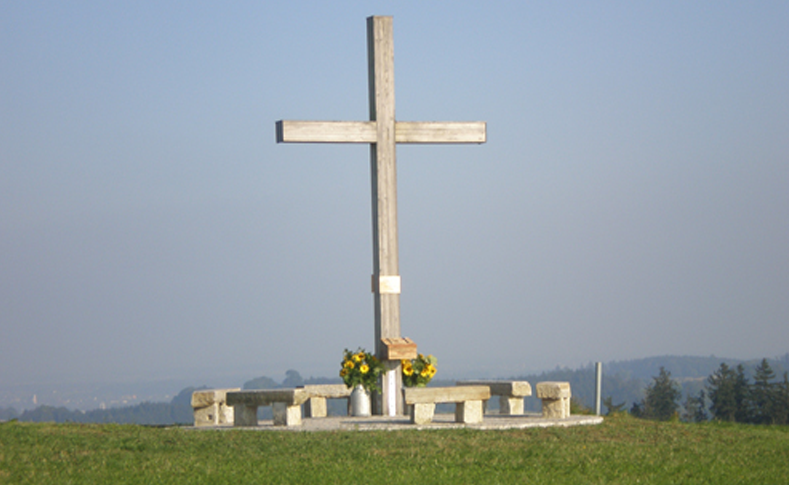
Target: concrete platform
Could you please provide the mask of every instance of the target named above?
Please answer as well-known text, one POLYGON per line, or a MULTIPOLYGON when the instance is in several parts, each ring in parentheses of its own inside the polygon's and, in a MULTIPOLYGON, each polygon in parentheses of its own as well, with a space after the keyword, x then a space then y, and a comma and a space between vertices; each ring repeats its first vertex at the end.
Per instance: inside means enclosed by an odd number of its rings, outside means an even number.
POLYGON ((485 415, 482 423, 476 424, 456 423, 454 414, 436 414, 432 423, 421 425, 411 424, 408 416, 391 417, 377 416, 360 418, 344 416, 319 418, 303 418, 302 425, 289 427, 281 426, 274 426, 272 420, 262 420, 257 427, 235 427, 226 425, 191 427, 196 430, 237 430, 260 431, 354 431, 454 429, 463 428, 485 430, 501 430, 552 427, 564 427, 601 424, 604 418, 600 416, 575 415, 562 419, 547 419, 538 414, 527 414, 519 416, 485 415))

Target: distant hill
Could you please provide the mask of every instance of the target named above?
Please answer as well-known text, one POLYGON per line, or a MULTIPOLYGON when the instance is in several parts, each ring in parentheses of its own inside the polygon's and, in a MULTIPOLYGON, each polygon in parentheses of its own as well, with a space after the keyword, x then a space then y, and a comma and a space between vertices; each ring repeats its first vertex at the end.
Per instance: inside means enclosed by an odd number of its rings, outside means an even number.
MULTIPOLYGON (((639 402, 644 396, 644 391, 647 386, 658 373, 661 366, 671 373, 671 377, 682 386, 682 402, 689 396, 696 396, 705 387, 708 377, 718 369, 722 362, 734 368, 741 363, 744 367, 746 376, 751 377, 756 366, 761 362, 761 358, 746 361, 712 356, 707 357, 687 356, 659 356, 625 361, 614 361, 603 364, 602 398, 611 397, 614 403, 625 403, 625 408, 629 409, 633 402, 639 402)), ((534 386, 538 381, 570 381, 573 396, 579 403, 594 410, 595 380, 594 363, 577 369, 560 368, 542 373, 518 376, 517 379, 527 380, 534 386)), ((767 359, 776 376, 781 377, 789 368, 789 352, 780 358, 767 359)), ((540 401, 533 397, 526 400, 527 409, 536 410, 540 409, 540 401)))
POLYGON ((144 402, 136 405, 106 409, 97 409, 89 411, 70 410, 65 407, 57 407, 44 405, 17 415, 12 415, 0 413, 5 419, 17 419, 21 421, 40 422, 109 423, 129 424, 158 425, 189 424, 193 422, 193 414, 191 404, 191 394, 199 388, 189 387, 184 389, 170 402, 144 402))

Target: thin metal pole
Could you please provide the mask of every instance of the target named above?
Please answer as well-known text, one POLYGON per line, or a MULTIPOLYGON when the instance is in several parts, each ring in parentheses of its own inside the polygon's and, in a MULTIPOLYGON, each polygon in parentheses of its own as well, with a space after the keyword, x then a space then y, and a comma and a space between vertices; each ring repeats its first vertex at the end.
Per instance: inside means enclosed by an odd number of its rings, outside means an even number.
POLYGON ((601 416, 601 401, 602 379, 602 362, 597 362, 595 367, 596 369, 596 376, 595 399, 595 411, 597 416, 601 416))

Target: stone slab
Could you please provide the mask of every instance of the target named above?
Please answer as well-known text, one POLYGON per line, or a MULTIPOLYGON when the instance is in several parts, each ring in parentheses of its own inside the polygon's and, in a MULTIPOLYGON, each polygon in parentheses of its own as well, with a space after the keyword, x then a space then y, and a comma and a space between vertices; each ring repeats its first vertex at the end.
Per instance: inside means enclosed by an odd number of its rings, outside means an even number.
POLYGON ((405 404, 410 405, 418 403, 455 403, 473 400, 488 400, 491 396, 490 388, 486 386, 460 386, 456 387, 441 387, 405 388, 405 404))
POLYGON ((335 398, 347 398, 350 396, 352 389, 348 388, 345 384, 325 384, 321 385, 306 385, 296 389, 303 389, 308 392, 310 397, 335 398))
POLYGON ((234 428, 226 426, 198 427, 191 427, 185 428, 200 431, 214 430, 265 431, 323 432, 387 431, 458 429, 499 430, 581 426, 588 425, 598 425, 604 422, 604 418, 600 416, 586 415, 576 415, 563 419, 551 419, 543 418, 540 414, 530 413, 520 416, 485 415, 482 422, 477 424, 457 423, 454 414, 441 413, 434 415, 431 423, 421 424, 412 424, 409 416, 390 417, 386 416, 358 417, 338 416, 316 419, 303 419, 302 426, 291 427, 275 426, 272 420, 261 420, 256 427, 234 428))
POLYGON ((299 405, 303 403, 310 397, 307 391, 303 389, 294 388, 292 389, 276 389, 236 391, 227 393, 227 404, 231 406, 245 405, 246 406, 264 406, 279 402, 288 405, 299 405))
POLYGON ((195 391, 192 393, 191 402, 191 406, 194 408, 209 406, 215 403, 226 403, 226 396, 227 392, 240 391, 240 388, 227 388, 225 389, 207 389, 195 391))
POLYGON ((536 387, 536 396, 541 399, 550 399, 571 398, 571 391, 569 382, 563 382, 547 381, 545 382, 539 382, 536 387))
POLYGON ((521 397, 532 396, 532 388, 528 381, 484 380, 466 380, 457 382, 457 386, 489 386, 492 395, 500 396, 521 397))

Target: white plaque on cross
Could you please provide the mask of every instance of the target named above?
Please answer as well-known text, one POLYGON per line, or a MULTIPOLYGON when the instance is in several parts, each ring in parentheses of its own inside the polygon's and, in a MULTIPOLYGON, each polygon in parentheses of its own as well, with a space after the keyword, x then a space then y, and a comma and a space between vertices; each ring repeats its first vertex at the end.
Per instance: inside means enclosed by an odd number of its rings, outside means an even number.
POLYGON ((277 143, 370 143, 372 184, 373 244, 373 281, 376 355, 384 362, 387 370, 382 380, 382 392, 375 403, 375 413, 391 416, 403 414, 401 391, 402 382, 400 361, 383 360, 385 349, 381 338, 400 338, 400 282, 398 252, 397 219, 396 164, 395 148, 397 143, 443 143, 447 144, 466 143, 480 144, 486 141, 486 122, 402 122, 395 119, 393 29, 391 16, 375 16, 367 18, 369 98, 370 121, 277 121, 276 126, 277 143))

